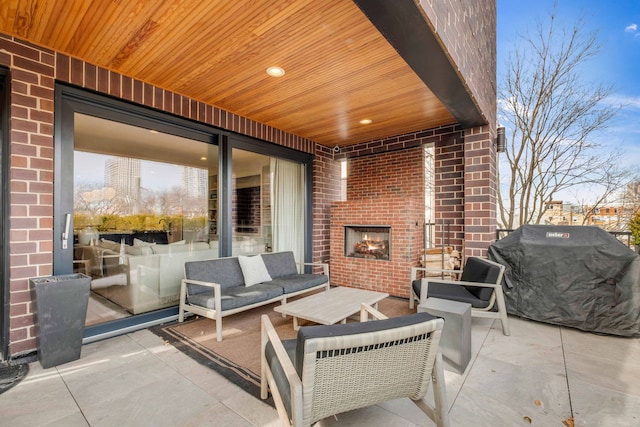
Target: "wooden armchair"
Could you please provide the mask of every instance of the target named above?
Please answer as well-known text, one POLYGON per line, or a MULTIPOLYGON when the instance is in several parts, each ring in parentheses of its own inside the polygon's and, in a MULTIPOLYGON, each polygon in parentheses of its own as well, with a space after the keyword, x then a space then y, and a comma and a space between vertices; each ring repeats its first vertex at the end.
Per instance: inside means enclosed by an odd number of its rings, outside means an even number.
POLYGON ((502 280, 505 268, 504 266, 488 259, 476 257, 469 257, 465 265, 459 280, 448 280, 430 276, 426 273, 460 274, 459 270, 436 270, 417 267, 413 267, 411 273, 411 280, 409 305, 412 309, 416 300, 420 303, 431 297, 452 300, 471 304, 471 315, 477 317, 498 318, 501 322, 504 335, 510 335, 502 285, 502 280), (420 271, 425 277, 419 279, 417 275, 420 271))
POLYGON ((426 313, 421 313, 389 319, 375 309, 363 304, 360 323, 351 323, 326 326, 310 326, 300 328, 297 339, 281 341, 267 316, 262 315, 261 398, 266 399, 270 389, 280 418, 284 425, 309 426, 326 417, 402 397, 408 397, 439 426, 449 426, 448 412, 441 356, 438 350, 443 321, 426 313), (433 407, 423 400, 431 382, 434 386, 434 403, 433 407), (366 322, 370 314, 380 320, 366 322))

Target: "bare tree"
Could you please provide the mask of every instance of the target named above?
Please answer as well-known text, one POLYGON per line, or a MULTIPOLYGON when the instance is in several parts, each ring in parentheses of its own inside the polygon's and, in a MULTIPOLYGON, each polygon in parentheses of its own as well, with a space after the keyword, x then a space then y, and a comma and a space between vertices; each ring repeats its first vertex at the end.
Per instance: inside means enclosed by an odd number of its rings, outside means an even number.
POLYGON ((522 44, 515 48, 508 57, 505 75, 500 90, 499 117, 507 132, 507 150, 501 159, 507 159, 507 164, 500 168, 501 190, 498 194, 501 226, 511 229, 522 224, 540 223, 543 217, 545 204, 550 203, 558 192, 586 184, 598 185, 602 193, 595 198, 602 202, 612 193, 619 190, 626 176, 617 165, 620 154, 614 151, 604 151, 593 139, 596 133, 604 129, 622 106, 605 102, 612 92, 613 87, 584 81, 582 73, 586 62, 598 54, 597 33, 584 32, 583 20, 579 19, 571 29, 558 25, 554 9, 546 23, 538 22, 533 32, 526 33, 521 39, 522 44))

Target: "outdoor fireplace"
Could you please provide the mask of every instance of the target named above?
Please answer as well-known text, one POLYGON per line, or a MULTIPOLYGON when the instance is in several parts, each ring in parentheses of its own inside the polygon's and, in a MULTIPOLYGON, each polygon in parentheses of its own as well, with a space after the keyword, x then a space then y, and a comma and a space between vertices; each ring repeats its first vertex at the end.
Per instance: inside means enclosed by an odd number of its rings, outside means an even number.
POLYGON ((345 257, 372 259, 377 260, 390 260, 390 235, 391 227, 387 225, 383 226, 371 225, 344 225, 344 253, 345 257))

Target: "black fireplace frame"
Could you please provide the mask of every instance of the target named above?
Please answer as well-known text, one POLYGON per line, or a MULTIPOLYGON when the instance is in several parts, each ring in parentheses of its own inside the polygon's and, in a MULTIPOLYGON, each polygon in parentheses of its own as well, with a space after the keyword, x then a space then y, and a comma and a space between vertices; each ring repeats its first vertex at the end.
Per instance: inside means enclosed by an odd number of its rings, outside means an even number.
POLYGON ((377 261, 391 261, 392 239, 392 226, 387 224, 383 225, 371 224, 344 224, 343 227, 344 238, 343 251, 344 256, 348 258, 372 260, 377 261), (354 255, 354 251, 353 244, 349 244, 348 233, 349 229, 366 229, 370 231, 359 231, 362 233, 366 232, 377 233, 386 233, 388 236, 386 257, 379 258, 375 257, 358 256, 354 255))

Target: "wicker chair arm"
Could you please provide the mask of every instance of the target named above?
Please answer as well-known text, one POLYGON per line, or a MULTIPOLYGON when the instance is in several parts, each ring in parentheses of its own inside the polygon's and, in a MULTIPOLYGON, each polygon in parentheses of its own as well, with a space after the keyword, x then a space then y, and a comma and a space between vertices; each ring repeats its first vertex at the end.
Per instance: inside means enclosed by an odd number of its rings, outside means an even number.
MULTIPOLYGON (((294 425, 300 425, 303 417, 302 398, 302 383, 276 331, 267 315, 261 315, 262 346, 263 355, 267 343, 271 342, 277 358, 290 385, 292 420, 294 425)), ((278 392, 279 399, 282 395, 278 392)))

